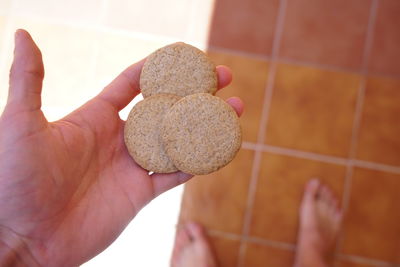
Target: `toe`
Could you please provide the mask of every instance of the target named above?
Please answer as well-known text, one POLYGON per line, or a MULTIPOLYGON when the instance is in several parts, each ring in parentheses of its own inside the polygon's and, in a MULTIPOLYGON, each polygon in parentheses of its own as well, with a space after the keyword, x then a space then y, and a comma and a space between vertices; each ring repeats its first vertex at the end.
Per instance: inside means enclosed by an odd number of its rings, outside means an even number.
POLYGON ((190 237, 187 228, 187 226, 183 226, 182 228, 178 230, 177 237, 177 242, 179 245, 180 246, 184 246, 188 243, 190 242, 190 237))
POLYGON ((187 224, 187 230, 189 237, 193 240, 201 240, 205 239, 205 235, 203 227, 199 224, 194 222, 191 222, 187 224))
POLYGON ((333 195, 331 191, 326 185, 322 186, 320 192, 319 191, 320 198, 328 207, 332 206, 333 199, 333 195))
POLYGON ((313 179, 309 181, 306 186, 304 196, 304 200, 313 200, 316 198, 320 185, 320 183, 318 179, 313 179))
POLYGON ((315 207, 317 196, 318 191, 320 186, 320 183, 318 179, 311 179, 307 184, 304 192, 303 197, 300 208, 300 221, 301 227, 308 227, 314 223, 313 219, 315 215, 315 207))
POLYGON ((189 242, 190 244, 190 238, 187 229, 185 225, 181 226, 180 225, 177 231, 174 246, 172 255, 172 259, 173 267, 179 259, 180 255, 182 254, 182 250, 186 247, 189 242))

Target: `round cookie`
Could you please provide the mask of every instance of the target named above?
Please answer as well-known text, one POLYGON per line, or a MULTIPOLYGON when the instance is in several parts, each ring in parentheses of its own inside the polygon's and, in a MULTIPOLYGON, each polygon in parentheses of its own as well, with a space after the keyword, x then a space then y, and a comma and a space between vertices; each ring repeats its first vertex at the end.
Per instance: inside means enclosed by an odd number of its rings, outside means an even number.
POLYGON ((184 96, 197 93, 209 93, 214 94, 217 89, 217 75, 214 63, 208 58, 204 52, 190 45, 180 42, 163 47, 157 50, 147 58, 142 69, 140 80, 140 87, 144 98, 161 93, 176 94, 174 95, 184 96))
POLYGON ((234 157, 238 151, 241 145, 241 130, 238 117, 232 107, 220 98, 204 93, 200 93, 187 96, 176 102, 163 118, 162 126, 160 131, 165 150, 171 160, 180 171, 195 175, 201 175, 210 173, 221 168, 230 162, 234 157))
POLYGON ((124 139, 129 153, 140 166, 144 169, 158 173, 169 173, 178 171, 165 152, 160 138, 159 131, 162 120, 164 115, 171 106, 181 98, 177 96, 168 94, 159 94, 145 99, 137 103, 130 112, 124 128, 124 139))

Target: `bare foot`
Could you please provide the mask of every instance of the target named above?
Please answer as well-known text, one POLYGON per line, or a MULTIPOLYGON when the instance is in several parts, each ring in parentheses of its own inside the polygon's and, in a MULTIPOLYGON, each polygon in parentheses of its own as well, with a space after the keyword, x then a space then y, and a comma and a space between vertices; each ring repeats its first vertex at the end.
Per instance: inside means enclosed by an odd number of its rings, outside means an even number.
POLYGON ((318 180, 314 179, 307 184, 303 197, 300 209, 300 225, 297 248, 297 253, 295 263, 295 267, 328 267, 332 258, 342 218, 342 213, 338 206, 338 202, 329 188, 323 185, 322 186, 318 180))
POLYGON ((217 264, 209 243, 203 229, 199 224, 193 223, 188 223, 178 230, 175 241, 171 262, 171 267, 217 267, 217 264))

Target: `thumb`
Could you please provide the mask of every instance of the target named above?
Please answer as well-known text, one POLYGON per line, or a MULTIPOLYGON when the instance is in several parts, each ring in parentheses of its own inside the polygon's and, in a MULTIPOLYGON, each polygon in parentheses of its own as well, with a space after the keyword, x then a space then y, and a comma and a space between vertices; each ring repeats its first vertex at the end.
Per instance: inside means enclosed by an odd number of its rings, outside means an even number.
POLYGON ((23 30, 18 30, 15 34, 15 42, 14 59, 11 67, 9 93, 7 103, 8 108, 12 107, 19 111, 31 110, 30 111, 41 109, 41 99, 42 83, 44 76, 44 70, 41 52, 27 31, 23 30))

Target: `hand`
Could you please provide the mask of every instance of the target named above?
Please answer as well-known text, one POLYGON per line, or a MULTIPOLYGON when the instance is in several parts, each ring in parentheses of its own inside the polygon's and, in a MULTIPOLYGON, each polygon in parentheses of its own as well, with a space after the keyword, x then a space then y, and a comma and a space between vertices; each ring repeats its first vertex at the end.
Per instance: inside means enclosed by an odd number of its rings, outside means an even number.
MULTIPOLYGON (((6 107, 0 119, 0 263, 10 263, 17 262, 31 266, 39 265, 52 266, 69 266, 78 265, 93 257, 112 243, 139 211, 143 207, 155 197, 165 191, 190 179, 190 175, 180 172, 169 174, 154 174, 150 176, 147 171, 138 166, 128 154, 123 139, 124 121, 120 119, 118 112, 123 108, 139 93, 139 77, 144 60, 130 66, 99 94, 84 105, 62 119, 51 123, 47 121, 41 110, 41 92, 44 70, 40 51, 27 32, 20 30, 16 32, 15 42, 14 61, 11 70, 9 95, 6 107)), ((231 82, 230 70, 220 65, 217 69, 220 89, 231 82)), ((243 108, 242 102, 237 97, 227 100, 240 115, 243 108)))

